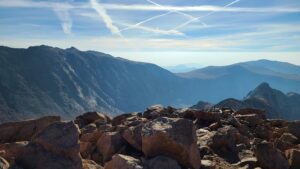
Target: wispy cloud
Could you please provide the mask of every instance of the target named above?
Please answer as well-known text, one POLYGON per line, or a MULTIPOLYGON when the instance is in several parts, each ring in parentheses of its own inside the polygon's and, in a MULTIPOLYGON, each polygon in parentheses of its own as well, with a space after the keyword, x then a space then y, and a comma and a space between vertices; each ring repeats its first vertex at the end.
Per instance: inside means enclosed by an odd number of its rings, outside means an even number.
POLYGON ((114 25, 112 20, 110 16, 107 13, 105 9, 101 4, 96 1, 98 0, 90 0, 91 5, 94 10, 95 8, 95 10, 103 20, 106 26, 111 32, 111 33, 122 37, 122 35, 118 27, 114 25))
POLYGON ((17 0, 11 1, 4 0, 0 1, 0 7, 11 7, 30 8, 49 8, 53 10, 59 19, 61 23, 62 28, 65 34, 71 34, 72 32, 72 18, 70 17, 69 10, 74 7, 70 4, 62 2, 47 2, 39 1, 21 0, 17 0))
POLYGON ((58 17, 60 19, 62 28, 65 34, 71 34, 72 32, 72 20, 69 13, 68 8, 65 8, 58 5, 54 5, 53 8, 54 11, 58 17))

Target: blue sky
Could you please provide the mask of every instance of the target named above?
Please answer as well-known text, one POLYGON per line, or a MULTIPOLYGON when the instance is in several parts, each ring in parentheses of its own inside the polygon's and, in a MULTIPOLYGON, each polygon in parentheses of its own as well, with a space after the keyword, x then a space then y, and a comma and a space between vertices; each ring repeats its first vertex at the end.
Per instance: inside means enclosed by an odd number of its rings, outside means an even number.
POLYGON ((182 64, 195 64, 204 66, 211 65, 223 65, 248 60, 265 59, 285 61, 300 65, 300 0, 184 0, 52 0, 45 1, 29 0, 0 0, 0 45, 15 47, 25 47, 43 44, 65 48, 73 46, 82 50, 94 50, 109 53, 113 55, 139 61, 150 62, 163 66, 182 64))

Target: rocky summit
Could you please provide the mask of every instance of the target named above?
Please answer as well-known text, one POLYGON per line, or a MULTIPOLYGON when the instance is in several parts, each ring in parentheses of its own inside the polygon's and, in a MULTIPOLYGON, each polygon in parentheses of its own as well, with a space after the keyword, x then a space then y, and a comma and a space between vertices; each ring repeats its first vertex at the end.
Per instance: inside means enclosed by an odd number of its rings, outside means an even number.
POLYGON ((207 112, 190 108, 180 109, 156 105, 148 108, 145 112, 124 114, 111 118, 104 113, 96 112, 87 112, 77 117, 72 121, 62 121, 60 117, 54 116, 49 116, 38 119, 18 122, 5 123, 0 125, 0 169, 132 169, 262 169, 300 169, 300 121, 291 121, 268 119, 264 111, 253 109, 243 109, 236 111, 229 108, 222 108, 207 112))

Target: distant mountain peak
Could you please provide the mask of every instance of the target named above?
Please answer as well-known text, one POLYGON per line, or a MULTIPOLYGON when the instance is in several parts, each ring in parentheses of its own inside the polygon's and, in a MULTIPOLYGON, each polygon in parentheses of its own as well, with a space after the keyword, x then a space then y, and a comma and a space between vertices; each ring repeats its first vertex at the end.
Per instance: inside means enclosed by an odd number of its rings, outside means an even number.
POLYGON ((261 83, 259 86, 257 86, 255 90, 268 90, 272 89, 268 83, 266 82, 261 83))
POLYGON ((72 46, 71 47, 66 49, 66 50, 71 51, 80 51, 78 49, 72 46))
POLYGON ((39 45, 37 46, 29 46, 28 49, 42 48, 55 48, 47 45, 39 45))
POLYGON ((247 99, 255 97, 260 99, 265 97, 266 96, 271 96, 275 94, 273 93, 278 93, 276 89, 271 88, 269 84, 265 82, 262 83, 255 88, 254 90, 250 91, 245 99, 247 99))

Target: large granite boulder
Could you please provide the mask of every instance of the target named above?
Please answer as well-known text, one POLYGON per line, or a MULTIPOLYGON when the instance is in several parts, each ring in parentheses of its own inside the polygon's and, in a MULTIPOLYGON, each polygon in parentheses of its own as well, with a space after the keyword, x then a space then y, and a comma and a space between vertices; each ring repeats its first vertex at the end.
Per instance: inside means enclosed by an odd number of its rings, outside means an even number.
POLYGON ((32 136, 46 128, 49 125, 55 122, 58 122, 62 119, 58 116, 46 116, 48 117, 43 117, 38 119, 16 122, 12 122, 0 124, 0 132, 1 130, 0 139, 0 144, 5 143, 17 142, 22 141, 30 141, 32 137, 32 136))
POLYGON ((136 149, 141 151, 142 149, 142 136, 141 136, 143 125, 137 125, 139 126, 131 127, 130 127, 127 129, 122 133, 122 137, 133 147, 136 149))
POLYGON ((274 148, 272 144, 267 142, 263 142, 258 144, 255 146, 255 154, 257 158, 259 166, 263 168, 264 169, 289 169, 289 165, 287 160, 286 159, 278 149, 274 148))
POLYGON ((179 162, 182 165, 188 168, 199 169, 201 165, 201 161, 199 151, 197 145, 197 141, 196 136, 195 127, 192 121, 186 119, 161 117, 154 120, 150 121, 143 126, 142 131, 142 150, 146 157, 152 157, 160 155, 164 155, 172 158, 179 162))
POLYGON ((103 158, 103 162, 105 162, 111 160, 112 156, 118 152, 124 145, 125 142, 124 141, 120 133, 118 132, 105 132, 107 133, 103 133, 97 142, 97 149, 100 154, 102 154, 103 158))
POLYGON ((37 169, 82 169, 82 163, 81 158, 79 152, 79 136, 80 132, 77 126, 72 122, 58 122, 50 125, 44 130, 35 136, 32 140, 17 157, 16 160, 17 165, 24 168, 37 169))
POLYGON ((225 159, 230 162, 236 162, 239 160, 238 155, 238 151, 236 145, 239 143, 246 143, 246 141, 242 138, 245 138, 241 135, 240 135, 237 129, 231 126, 225 126, 221 128, 220 128, 215 132, 214 133, 208 141, 208 146, 212 148, 216 154, 217 154, 225 159))

